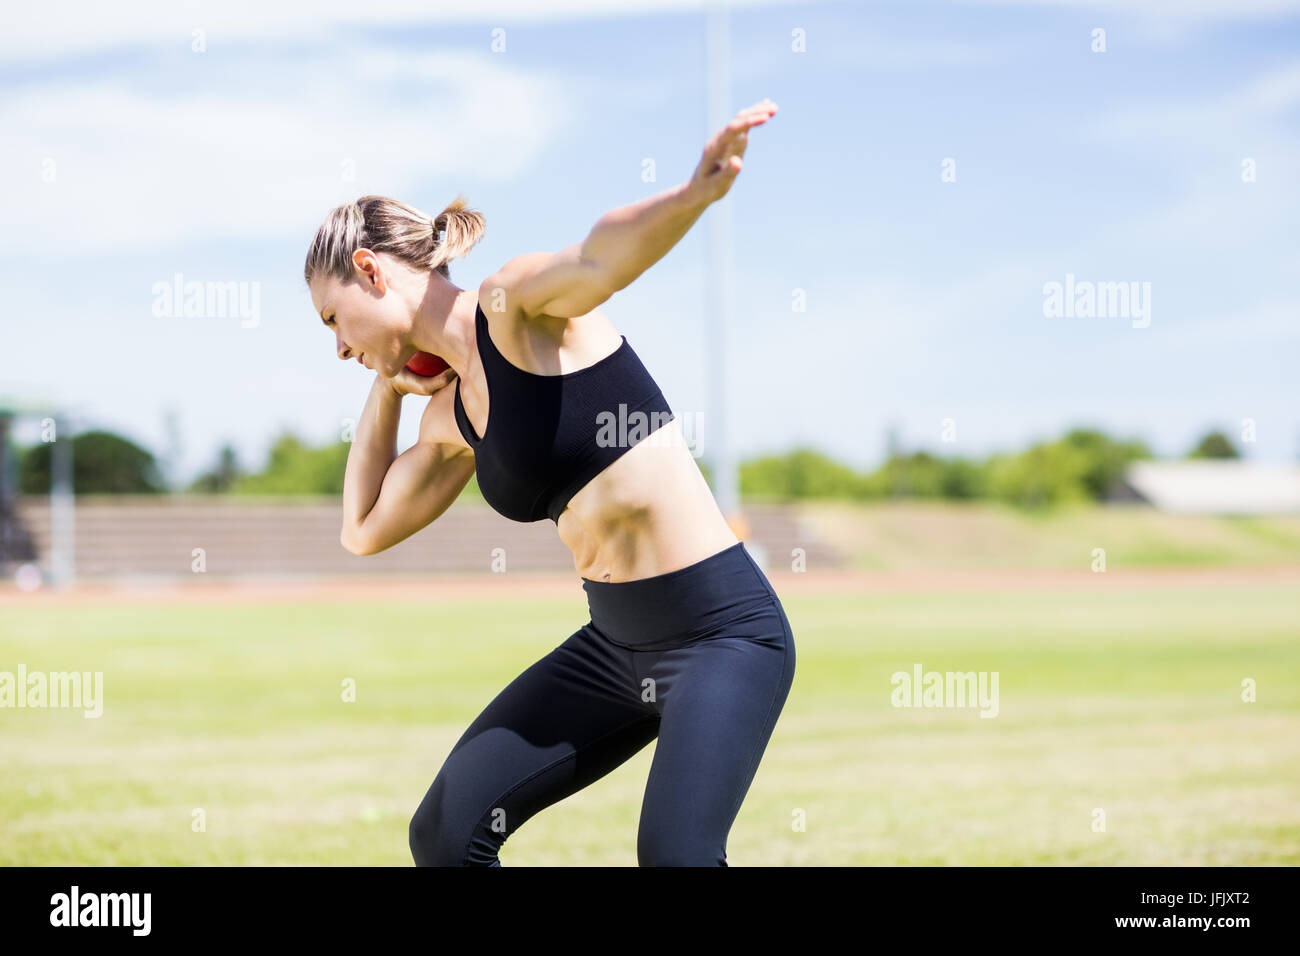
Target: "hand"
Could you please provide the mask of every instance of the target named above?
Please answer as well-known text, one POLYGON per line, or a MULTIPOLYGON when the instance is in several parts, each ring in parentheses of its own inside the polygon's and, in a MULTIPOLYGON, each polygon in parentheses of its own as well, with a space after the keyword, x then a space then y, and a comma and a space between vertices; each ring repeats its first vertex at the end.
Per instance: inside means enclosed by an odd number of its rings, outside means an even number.
POLYGON ((779 108, 768 99, 740 111, 723 129, 713 136, 705 148, 700 164, 692 176, 689 186, 690 190, 711 203, 727 193, 743 164, 742 159, 747 143, 748 130, 767 121, 779 108))
POLYGON ((395 377, 389 379, 379 374, 378 378, 387 382, 397 395, 402 396, 409 394, 432 395, 453 382, 457 377, 456 371, 450 367, 435 376, 424 376, 416 374, 403 367, 395 377))

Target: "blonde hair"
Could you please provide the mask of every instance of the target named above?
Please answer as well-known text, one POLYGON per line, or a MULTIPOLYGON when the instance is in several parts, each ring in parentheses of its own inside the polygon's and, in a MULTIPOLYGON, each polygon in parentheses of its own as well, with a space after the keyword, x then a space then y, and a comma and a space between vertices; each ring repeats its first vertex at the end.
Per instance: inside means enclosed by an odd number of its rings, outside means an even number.
POLYGON ((485 233, 485 216, 468 208, 461 194, 435 218, 409 205, 385 196, 369 195, 334 208, 316 232, 305 261, 304 278, 309 285, 314 276, 323 274, 346 282, 356 277, 351 255, 359 248, 387 252, 415 268, 436 271, 449 279, 448 261, 466 255, 485 233))

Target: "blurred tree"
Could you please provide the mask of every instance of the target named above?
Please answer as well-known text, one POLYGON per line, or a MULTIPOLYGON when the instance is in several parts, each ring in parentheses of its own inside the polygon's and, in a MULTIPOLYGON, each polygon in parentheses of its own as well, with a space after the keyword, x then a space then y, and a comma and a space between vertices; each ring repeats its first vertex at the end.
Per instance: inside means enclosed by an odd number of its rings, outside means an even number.
POLYGON ((941 479, 941 493, 943 497, 951 499, 972 499, 984 497, 988 489, 988 471, 985 465, 963 459, 951 459, 944 461, 941 479))
POLYGON ((204 493, 229 493, 244 473, 238 464, 237 453, 233 446, 227 443, 220 449, 217 462, 213 469, 203 474, 190 484, 187 490, 191 492, 204 493))
POLYGON ((350 443, 339 441, 314 449, 307 447, 294 435, 286 432, 279 437, 272 446, 266 468, 260 473, 242 476, 236 479, 231 489, 234 494, 341 494, 350 443))
POLYGON ((784 455, 768 456, 743 463, 740 467, 740 491, 743 496, 783 501, 802 498, 855 497, 865 494, 865 481, 854 470, 813 449, 798 448, 784 455))
POLYGON ((1081 501, 1090 497, 1086 481, 1090 466, 1089 453, 1064 440, 1051 443, 1041 443, 1020 454, 1011 456, 994 456, 989 463, 989 489, 992 496, 1021 507, 1035 508, 1081 501))
MULTIPOLYGON (((152 454, 127 439, 107 431, 91 430, 58 440, 72 441, 73 489, 75 494, 118 493, 122 494, 161 493, 166 490, 158 463, 152 454)), ((53 442, 42 442, 25 448, 21 455, 19 469, 19 486, 23 494, 45 495, 51 492, 51 465, 53 442)))
POLYGON ((872 496, 900 496, 930 498, 940 497, 943 491, 945 463, 927 452, 920 451, 909 455, 897 454, 889 458, 882 467, 866 478, 866 486, 872 496))
POLYGON ((1213 431, 1206 434, 1189 454, 1187 458, 1196 459, 1238 459, 1241 455, 1222 431, 1213 431))
POLYGON ((1141 440, 1115 441, 1097 429, 1077 428, 1067 433, 1062 440, 1066 444, 1084 453, 1088 461, 1082 480, 1090 496, 1097 501, 1108 497, 1116 483, 1120 481, 1132 461, 1152 457, 1149 449, 1141 440))

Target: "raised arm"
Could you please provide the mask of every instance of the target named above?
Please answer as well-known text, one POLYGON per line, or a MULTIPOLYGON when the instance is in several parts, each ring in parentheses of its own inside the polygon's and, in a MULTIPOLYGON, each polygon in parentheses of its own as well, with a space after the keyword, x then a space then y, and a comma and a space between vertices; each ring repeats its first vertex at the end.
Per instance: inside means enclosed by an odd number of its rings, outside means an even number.
POLYGON ((555 253, 529 253, 511 260, 484 285, 508 290, 506 307, 525 318, 542 315, 564 319, 586 314, 622 289, 666 255, 710 204, 726 194, 741 168, 749 129, 765 122, 776 112, 776 105, 767 100, 743 110, 709 140, 691 180, 648 198, 614 210, 599 219, 585 240, 555 253))

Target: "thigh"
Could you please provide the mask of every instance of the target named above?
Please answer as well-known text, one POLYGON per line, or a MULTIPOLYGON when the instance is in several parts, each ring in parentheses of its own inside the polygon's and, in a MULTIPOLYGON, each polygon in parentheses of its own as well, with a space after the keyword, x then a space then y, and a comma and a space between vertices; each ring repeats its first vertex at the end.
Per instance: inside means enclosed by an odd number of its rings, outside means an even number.
POLYGON ((631 680, 628 652, 613 646, 585 626, 517 677, 487 705, 453 747, 411 822, 411 845, 416 861, 447 865, 494 864, 502 842, 532 815, 602 777, 646 746, 657 734, 659 714, 641 701, 631 680))
POLYGON ((751 783, 792 684, 795 664, 794 640, 784 612, 777 602, 772 613, 758 622, 751 620, 722 635, 681 648, 657 653, 647 669, 660 693, 661 720, 659 736, 643 803, 637 854, 642 865, 726 865, 726 838, 751 783))

